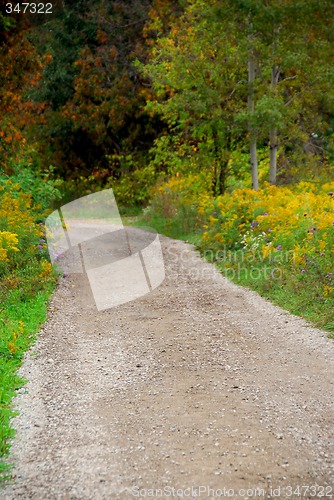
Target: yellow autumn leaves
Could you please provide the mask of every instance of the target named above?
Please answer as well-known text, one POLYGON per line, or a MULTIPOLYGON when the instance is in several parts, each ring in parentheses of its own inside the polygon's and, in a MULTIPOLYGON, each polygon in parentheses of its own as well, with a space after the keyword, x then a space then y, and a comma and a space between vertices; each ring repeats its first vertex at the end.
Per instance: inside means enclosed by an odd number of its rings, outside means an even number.
MULTIPOLYGON (((311 183, 303 182, 298 185, 288 187, 266 186, 258 191, 247 189, 237 189, 220 197, 200 200, 198 210, 204 219, 200 248, 204 251, 218 252, 224 249, 226 255, 239 255, 232 260, 250 261, 252 266, 259 268, 267 267, 272 270, 278 271, 283 283, 295 276, 294 281, 297 290, 302 284, 313 287, 316 300, 325 301, 334 296, 334 182, 318 186, 311 183)), ((227 266, 231 264, 227 260, 223 265, 227 266)))
POLYGON ((0 293, 8 294, 11 289, 18 288, 23 289, 23 282, 28 285, 37 279, 48 279, 52 272, 52 268, 47 256, 47 248, 43 224, 35 222, 45 215, 40 207, 33 203, 31 195, 23 192, 20 186, 8 180, 0 186, 0 293))
POLYGON ((35 223, 36 212, 35 214, 31 207, 31 196, 22 192, 19 186, 8 181, 5 185, 0 186, 0 264, 6 264, 6 269, 11 268, 14 264, 15 258, 15 254, 24 252, 27 257, 35 251, 36 245, 35 243, 37 238, 42 237, 42 231, 40 226, 35 223))

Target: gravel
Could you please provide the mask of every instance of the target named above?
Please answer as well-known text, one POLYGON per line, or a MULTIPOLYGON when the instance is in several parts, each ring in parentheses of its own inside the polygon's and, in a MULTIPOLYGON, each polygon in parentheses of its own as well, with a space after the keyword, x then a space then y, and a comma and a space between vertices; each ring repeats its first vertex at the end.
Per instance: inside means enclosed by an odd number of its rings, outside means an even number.
POLYGON ((161 237, 167 277, 162 285, 143 298, 97 313, 86 276, 78 274, 62 278, 50 304, 48 320, 41 329, 37 343, 27 355, 21 372, 28 380, 27 385, 19 391, 14 404, 21 414, 13 420, 17 433, 12 446, 11 460, 15 465, 11 482, 0 491, 0 497, 8 499, 129 499, 139 497, 174 497, 211 498, 215 497, 249 498, 256 497, 269 498, 314 498, 314 491, 327 498, 334 496, 333 435, 333 363, 334 345, 324 332, 274 306, 251 291, 234 285, 218 273, 214 267, 201 259, 191 246, 179 241, 161 237))

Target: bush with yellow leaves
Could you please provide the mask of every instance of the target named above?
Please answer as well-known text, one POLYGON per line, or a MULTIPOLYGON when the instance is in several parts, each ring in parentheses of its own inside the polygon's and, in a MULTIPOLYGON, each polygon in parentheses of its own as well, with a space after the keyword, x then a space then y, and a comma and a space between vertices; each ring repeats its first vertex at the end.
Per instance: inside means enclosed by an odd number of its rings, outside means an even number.
POLYGON ((33 204, 31 195, 23 192, 19 185, 15 184, 8 180, 0 186, 0 298, 2 303, 13 291, 18 291, 22 300, 35 294, 44 287, 43 280, 55 279, 55 274, 49 270, 46 274, 45 263, 49 265, 43 224, 36 221, 42 220, 45 215, 40 207, 33 204))

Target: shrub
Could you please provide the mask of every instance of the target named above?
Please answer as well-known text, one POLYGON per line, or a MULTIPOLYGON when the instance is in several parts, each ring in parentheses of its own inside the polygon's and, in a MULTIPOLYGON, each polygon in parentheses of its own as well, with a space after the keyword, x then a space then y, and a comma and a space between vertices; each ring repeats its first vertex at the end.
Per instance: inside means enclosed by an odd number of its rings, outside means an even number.
POLYGON ((39 206, 41 210, 46 210, 53 206, 61 197, 59 189, 63 182, 60 180, 53 180, 53 167, 50 166, 48 170, 44 172, 40 171, 37 166, 33 165, 33 158, 23 157, 20 160, 14 163, 12 159, 9 162, 9 170, 12 172, 10 176, 0 172, 0 185, 6 189, 6 184, 9 179, 13 185, 18 185, 18 191, 31 195, 31 201, 34 206, 39 206))
MULTIPOLYGON (((287 294, 299 295, 305 300, 306 295, 314 311, 324 305, 325 315, 321 320, 323 324, 330 320, 330 310, 334 303, 334 275, 333 271, 334 253, 334 183, 317 188, 310 183, 303 182, 293 188, 268 186, 256 192, 250 189, 238 189, 229 194, 213 199, 207 198, 200 201, 199 214, 205 219, 204 230, 199 247, 212 260, 216 260, 226 275, 234 278, 239 282, 269 293, 271 289, 284 289, 287 294)), ((300 300, 297 313, 303 307, 300 300)))
POLYGON ((185 234, 201 230, 202 224, 202 218, 198 211, 200 199, 208 199, 207 190, 208 192, 208 182, 205 177, 197 174, 190 174, 187 176, 174 176, 167 180, 156 185, 152 192, 152 201, 147 213, 148 219, 152 219, 152 216, 160 218, 165 224, 164 230, 172 235, 185 234))

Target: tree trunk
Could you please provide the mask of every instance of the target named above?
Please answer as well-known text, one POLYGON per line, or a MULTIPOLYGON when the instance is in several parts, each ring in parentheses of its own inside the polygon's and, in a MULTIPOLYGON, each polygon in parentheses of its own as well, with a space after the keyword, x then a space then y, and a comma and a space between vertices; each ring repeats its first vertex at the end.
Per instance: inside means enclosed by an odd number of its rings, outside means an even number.
POLYGON ((250 159, 251 163, 252 183, 252 188, 257 191, 259 189, 258 174, 257 150, 257 145, 256 136, 254 132, 251 132, 250 145, 250 159))
MULTIPOLYGON (((270 184, 275 185, 277 178, 277 151, 278 145, 277 128, 274 126, 272 126, 269 131, 270 139, 270 144, 269 142, 270 150, 270 163, 269 180, 270 184)), ((280 71, 278 66, 274 65, 272 68, 271 77, 271 91, 275 94, 278 82, 280 71)))
POLYGON ((222 160, 220 164, 219 183, 219 195, 223 195, 225 193, 226 187, 226 183, 228 176, 228 166, 229 160, 225 160, 224 163, 222 160))
MULTIPOLYGON (((254 190, 258 190, 259 186, 258 179, 258 172, 257 149, 257 135, 256 131, 253 126, 250 119, 249 123, 250 145, 250 158, 251 166, 252 182, 252 186, 254 190)), ((248 95, 248 111, 250 115, 254 113, 255 106, 254 99, 255 67, 253 57, 251 56, 248 62, 248 82, 249 86, 248 95)))

